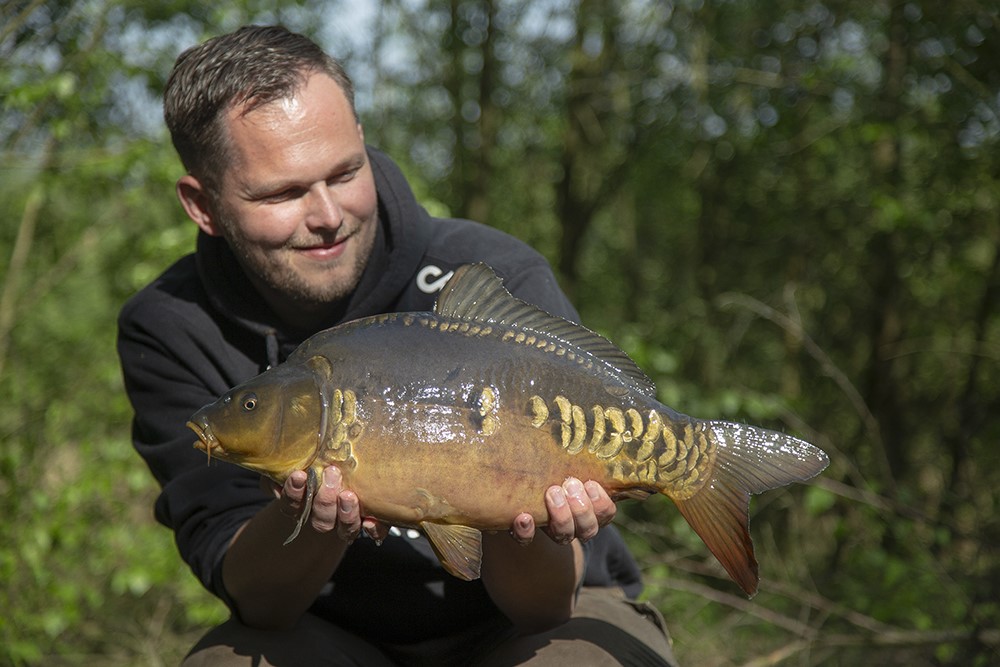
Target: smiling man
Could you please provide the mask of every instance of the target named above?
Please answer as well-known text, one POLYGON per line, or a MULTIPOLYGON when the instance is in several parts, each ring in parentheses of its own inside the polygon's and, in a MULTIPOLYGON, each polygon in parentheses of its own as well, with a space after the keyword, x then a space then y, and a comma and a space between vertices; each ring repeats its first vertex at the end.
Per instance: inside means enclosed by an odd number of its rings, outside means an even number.
POLYGON ((303 73, 301 87, 292 98, 283 98, 261 106, 232 107, 225 112, 223 126, 227 134, 230 168, 225 170, 217 193, 209 191, 192 173, 181 178, 176 188, 187 213, 207 235, 225 237, 251 282, 272 310, 285 320, 305 328, 329 320, 329 305, 345 298, 357 284, 372 251, 377 227, 377 198, 371 168, 366 155, 363 132, 341 87, 325 73, 303 73))
POLYGON ((119 321, 119 347, 126 387, 134 408, 133 442, 162 486, 155 516, 174 531, 179 552, 205 586, 229 605, 233 619, 209 632, 190 653, 186 664, 482 665, 672 664, 668 637, 656 610, 634 600, 641 588, 636 565, 612 525, 615 506, 598 483, 573 479, 538 492, 550 513, 547 528, 537 534, 530 515, 511 516, 511 534, 484 535, 482 579, 465 583, 444 572, 422 534, 396 530, 363 517, 365 500, 344 486, 337 467, 326 468, 306 526, 294 543, 282 545, 305 499, 305 472, 293 473, 282 488, 272 488, 247 470, 228 464, 204 465, 184 424, 193 412, 228 389, 282 361, 309 335, 341 322, 383 312, 429 310, 450 271, 465 263, 490 263, 514 294, 568 320, 578 318, 541 255, 511 237, 470 221, 431 218, 416 202, 402 174, 385 155, 367 145, 353 103, 353 86, 339 64, 306 38, 278 27, 248 27, 192 48, 180 55, 165 89, 165 119, 187 173, 177 181, 177 197, 199 229, 196 252, 178 261, 124 306, 119 321))

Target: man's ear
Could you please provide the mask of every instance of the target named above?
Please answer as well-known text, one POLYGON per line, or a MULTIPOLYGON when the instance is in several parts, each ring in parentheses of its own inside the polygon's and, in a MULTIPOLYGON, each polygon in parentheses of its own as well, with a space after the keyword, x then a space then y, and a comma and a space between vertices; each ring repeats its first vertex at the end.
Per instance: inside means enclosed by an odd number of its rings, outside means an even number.
POLYGON ((202 231, 211 236, 222 236, 222 231, 216 220, 214 212, 210 204, 208 195, 200 181, 189 173, 178 180, 175 188, 178 197, 186 213, 197 225, 202 231))

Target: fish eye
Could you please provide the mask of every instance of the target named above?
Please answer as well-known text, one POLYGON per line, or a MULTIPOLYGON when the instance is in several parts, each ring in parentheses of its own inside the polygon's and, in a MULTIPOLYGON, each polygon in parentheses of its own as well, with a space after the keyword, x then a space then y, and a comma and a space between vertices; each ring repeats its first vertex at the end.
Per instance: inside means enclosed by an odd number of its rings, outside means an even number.
POLYGON ((244 411, 248 412, 254 410, 257 406, 257 399, 256 395, 251 393, 246 395, 243 399, 242 406, 244 411))

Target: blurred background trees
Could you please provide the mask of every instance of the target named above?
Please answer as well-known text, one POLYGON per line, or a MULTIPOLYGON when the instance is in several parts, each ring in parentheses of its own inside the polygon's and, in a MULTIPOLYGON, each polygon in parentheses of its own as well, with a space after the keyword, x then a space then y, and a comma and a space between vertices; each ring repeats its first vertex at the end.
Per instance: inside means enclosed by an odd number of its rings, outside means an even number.
POLYGON ((162 125, 158 95, 179 50, 247 22, 280 22, 311 35, 344 62, 357 82, 366 137, 398 159, 429 210, 487 221, 529 242, 549 256, 587 324, 621 344, 658 383, 663 401, 692 415, 745 420, 796 433, 826 448, 834 462, 818 482, 755 499, 752 528, 762 566, 762 591, 751 603, 741 598, 668 502, 625 506, 618 521, 644 566, 648 596, 664 610, 685 665, 829 664, 986 665, 1000 661, 1000 455, 1000 152, 1000 8, 991 2, 623 0, 482 0, 349 2, 243 0, 211 8, 192 2, 13 0, 0 7, 0 505, 5 519, 0 526, 0 664, 173 664, 204 627, 225 614, 178 561, 169 534, 150 518, 155 485, 129 444, 129 417, 114 351, 115 315, 125 299, 193 245, 194 226, 185 220, 171 189, 181 170, 162 125))

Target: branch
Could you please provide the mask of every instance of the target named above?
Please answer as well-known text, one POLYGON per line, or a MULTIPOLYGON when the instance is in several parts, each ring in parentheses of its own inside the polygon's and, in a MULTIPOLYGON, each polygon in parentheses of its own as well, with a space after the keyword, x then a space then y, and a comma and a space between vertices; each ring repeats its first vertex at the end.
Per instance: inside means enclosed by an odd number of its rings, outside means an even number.
POLYGON ((705 585, 682 579, 671 578, 667 579, 654 579, 656 585, 693 594, 703 598, 732 608, 752 616, 759 618, 767 623, 784 629, 802 638, 813 640, 818 636, 818 630, 806 624, 784 615, 741 597, 720 591, 705 585))
POLYGON ((45 197, 45 189, 41 182, 36 182, 27 198, 22 215, 7 271, 4 277, 3 289, 0 295, 0 377, 2 377, 10 343, 10 335, 14 324, 18 293, 33 240, 38 214, 45 197))
POLYGON ((885 470, 886 480, 893 488, 895 487, 877 420, 866 404, 860 393, 847 376, 808 334, 800 323, 749 295, 729 292, 717 297, 716 302, 722 308, 742 307, 777 325, 788 333, 800 339, 805 349, 814 360, 818 362, 823 372, 833 379, 836 384, 847 397, 864 424, 865 428, 879 453, 885 470))
POLYGON ((845 620, 862 630, 856 633, 825 633, 820 626, 824 621, 818 620, 815 626, 797 620, 735 595, 729 594, 692 581, 671 578, 650 580, 656 585, 693 594, 709 601, 729 607, 739 612, 756 617, 770 625, 784 629, 795 635, 796 639, 767 654, 744 663, 741 667, 767 667, 782 663, 797 653, 822 649, 856 647, 898 647, 971 642, 995 648, 1000 646, 1000 629, 988 628, 984 629, 958 628, 939 630, 917 630, 894 627, 816 595, 798 591, 793 592, 796 599, 823 613, 818 619, 825 619, 831 616, 845 620))
POLYGON ((43 5, 45 0, 34 0, 16 16, 10 20, 3 22, 3 26, 0 30, 0 44, 4 43, 8 37, 20 29, 25 24, 32 13, 43 5))

